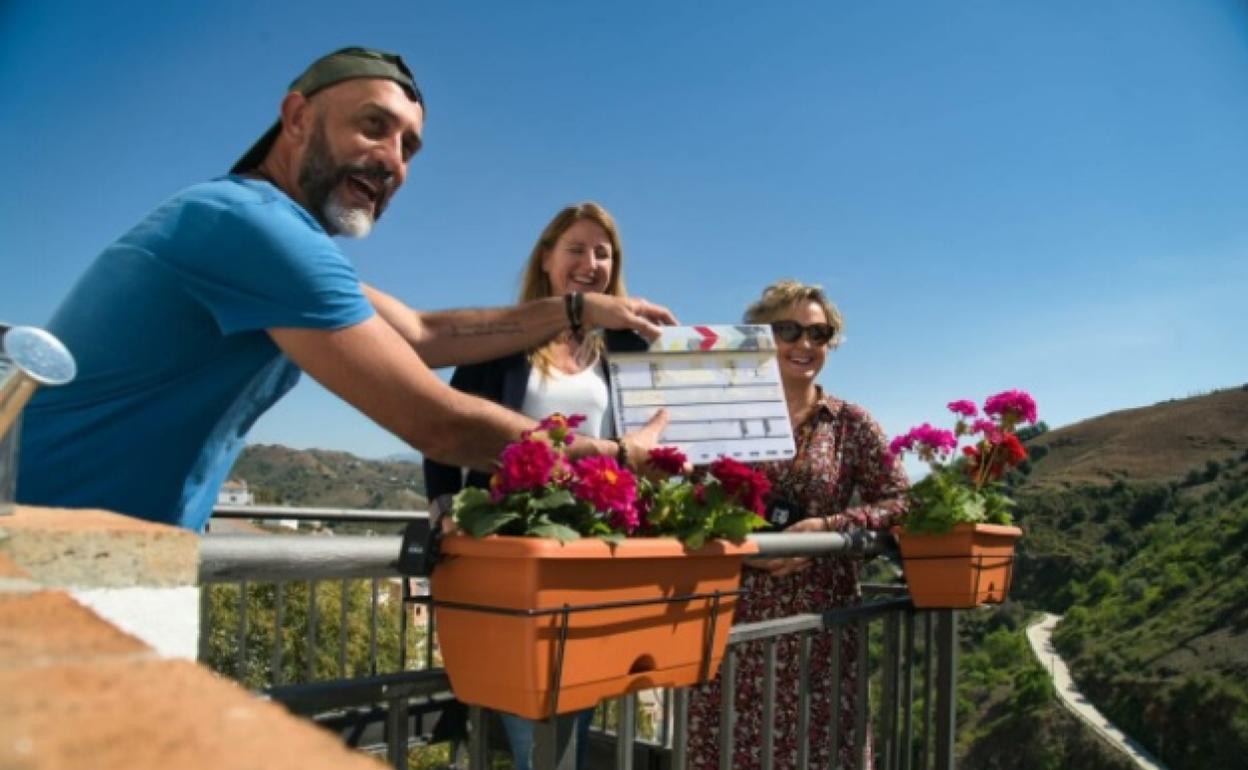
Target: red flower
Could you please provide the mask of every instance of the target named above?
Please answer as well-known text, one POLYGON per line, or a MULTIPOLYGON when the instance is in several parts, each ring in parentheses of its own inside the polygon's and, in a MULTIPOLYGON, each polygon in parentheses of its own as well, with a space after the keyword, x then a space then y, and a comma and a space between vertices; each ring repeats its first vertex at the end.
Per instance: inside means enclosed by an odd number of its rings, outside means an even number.
POLYGON ((980 460, 980 451, 974 446, 964 446, 961 450, 962 454, 968 459, 965 468, 967 475, 973 478, 979 472, 980 460))
POLYGON ((999 445, 1006 451, 1006 461, 1010 467, 1018 466, 1027 456, 1027 451, 1015 434, 1011 433, 1006 433, 999 445))
POLYGON ((682 473, 688 460, 685 454, 675 447, 664 447, 660 446, 649 450, 648 461, 653 467, 670 475, 678 475, 682 473))
POLYGON ((531 490, 537 489, 548 483, 560 459, 554 450, 545 442, 526 439, 509 444, 500 455, 500 466, 491 480, 491 494, 497 500, 514 491, 531 490))
POLYGON ((575 497, 590 504, 595 510, 609 515, 609 522, 613 528, 630 532, 638 527, 639 519, 635 504, 636 500, 636 480, 632 473, 620 467, 613 458, 602 456, 591 456, 578 461, 573 465, 574 477, 571 489, 575 497))
POLYGON ((770 483, 764 475, 739 462, 727 457, 721 457, 713 462, 710 467, 710 472, 719 482, 730 497, 735 499, 738 503, 761 516, 765 512, 764 498, 770 488, 770 483))

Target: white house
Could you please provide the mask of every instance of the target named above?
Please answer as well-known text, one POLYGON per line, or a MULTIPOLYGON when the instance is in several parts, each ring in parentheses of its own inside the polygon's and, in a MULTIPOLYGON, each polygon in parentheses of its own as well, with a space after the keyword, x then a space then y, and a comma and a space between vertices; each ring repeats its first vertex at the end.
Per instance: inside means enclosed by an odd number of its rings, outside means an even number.
POLYGON ((254 497, 248 488, 247 482, 243 480, 235 480, 231 479, 224 482, 219 490, 217 500, 217 505, 254 505, 254 497))

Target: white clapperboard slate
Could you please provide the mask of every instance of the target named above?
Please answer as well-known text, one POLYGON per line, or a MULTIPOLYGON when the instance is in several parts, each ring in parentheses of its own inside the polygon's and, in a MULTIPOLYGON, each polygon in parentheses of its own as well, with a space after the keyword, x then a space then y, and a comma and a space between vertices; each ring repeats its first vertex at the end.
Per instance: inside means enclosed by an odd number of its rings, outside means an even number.
POLYGON ((670 421, 661 438, 662 445, 679 447, 694 465, 708 464, 722 455, 747 463, 788 459, 795 455, 794 440, 779 375, 774 341, 770 327, 765 325, 662 326, 662 335, 651 344, 633 333, 607 333, 607 343, 612 405, 617 436, 639 429, 660 407, 668 410, 670 421))

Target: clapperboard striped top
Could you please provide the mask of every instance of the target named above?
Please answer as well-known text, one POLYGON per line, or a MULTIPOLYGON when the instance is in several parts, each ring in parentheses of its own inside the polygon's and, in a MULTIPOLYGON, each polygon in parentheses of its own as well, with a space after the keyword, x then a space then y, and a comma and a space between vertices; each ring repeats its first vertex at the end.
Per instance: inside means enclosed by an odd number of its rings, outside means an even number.
POLYGON ((667 409, 671 420, 661 439, 663 444, 680 448, 694 464, 707 464, 722 454, 744 462, 774 461, 790 458, 795 454, 794 441, 780 380, 772 331, 765 325, 664 326, 661 337, 644 350, 624 352, 614 350, 607 355, 611 372, 611 395, 617 430, 621 435, 641 427, 661 406, 667 409))

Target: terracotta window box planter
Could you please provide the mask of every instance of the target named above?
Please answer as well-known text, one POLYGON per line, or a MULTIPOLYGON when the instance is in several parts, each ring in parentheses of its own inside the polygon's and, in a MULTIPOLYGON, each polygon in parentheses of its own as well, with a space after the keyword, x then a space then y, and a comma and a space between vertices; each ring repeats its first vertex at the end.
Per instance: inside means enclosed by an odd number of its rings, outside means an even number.
POLYGON ((1019 527, 985 524, 957 524, 950 532, 941 534, 917 534, 894 530, 901 554, 906 582, 914 605, 918 608, 970 608, 990 603, 1000 603, 1005 599, 1012 579, 1015 541, 1023 534, 1019 527))
POLYGON ((654 687, 681 687, 714 676, 723 654, 735 609, 742 559, 757 552, 755 544, 715 541, 691 552, 673 538, 635 538, 612 547, 599 539, 581 539, 564 545, 549 539, 495 536, 479 539, 459 535, 445 537, 440 548, 444 558, 432 572, 431 590, 438 641, 452 688, 461 701, 536 719, 593 707, 599 700, 654 687))

